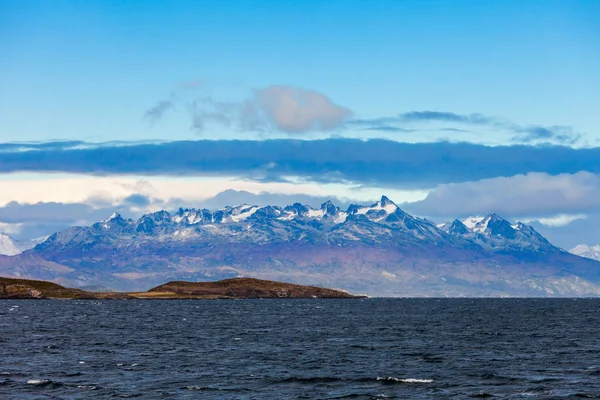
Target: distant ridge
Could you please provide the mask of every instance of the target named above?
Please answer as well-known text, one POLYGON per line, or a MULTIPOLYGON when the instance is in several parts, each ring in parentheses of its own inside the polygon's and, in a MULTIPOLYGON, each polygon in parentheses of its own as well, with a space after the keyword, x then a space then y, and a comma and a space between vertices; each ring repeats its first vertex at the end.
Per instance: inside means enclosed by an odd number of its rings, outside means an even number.
POLYGON ((26 250, 30 249, 42 241, 46 239, 45 237, 26 241, 18 241, 14 239, 8 235, 0 232, 0 255, 16 255, 21 253, 26 250))
POLYGON ((600 260, 600 245, 588 246, 590 245, 579 245, 569 250, 570 253, 583 257, 592 259, 596 260, 600 260))

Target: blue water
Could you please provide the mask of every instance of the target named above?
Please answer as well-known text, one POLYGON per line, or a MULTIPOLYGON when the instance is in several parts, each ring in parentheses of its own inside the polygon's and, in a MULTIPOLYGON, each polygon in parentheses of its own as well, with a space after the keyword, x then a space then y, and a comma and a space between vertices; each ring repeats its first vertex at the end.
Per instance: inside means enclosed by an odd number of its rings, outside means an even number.
POLYGON ((472 398, 542 399, 563 398, 600 398, 600 299, 366 299, 362 300, 252 300, 230 301, 0 301, 0 399, 70 399, 109 398, 173 399, 297 399, 380 398, 415 399, 472 398))

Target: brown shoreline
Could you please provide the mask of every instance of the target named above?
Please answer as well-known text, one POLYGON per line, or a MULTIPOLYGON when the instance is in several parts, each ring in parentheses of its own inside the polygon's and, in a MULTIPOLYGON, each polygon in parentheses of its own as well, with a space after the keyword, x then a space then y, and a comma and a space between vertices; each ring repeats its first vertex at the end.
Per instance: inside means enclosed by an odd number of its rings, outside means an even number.
POLYGON ((46 281, 6 278, 0 277, 0 299, 57 299, 61 300, 78 299, 113 300, 170 300, 193 299, 204 300, 233 299, 344 299, 365 298, 365 296, 355 296, 344 291, 312 286, 307 286, 288 283, 250 278, 235 278, 212 282, 197 282, 175 281, 169 282, 144 292, 90 292, 79 289, 67 288, 51 282, 46 281))

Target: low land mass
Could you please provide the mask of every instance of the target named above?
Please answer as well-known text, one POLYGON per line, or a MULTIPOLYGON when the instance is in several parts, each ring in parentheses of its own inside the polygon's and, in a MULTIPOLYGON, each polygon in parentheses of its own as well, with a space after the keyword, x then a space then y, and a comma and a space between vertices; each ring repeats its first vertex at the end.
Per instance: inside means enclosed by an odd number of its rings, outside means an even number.
POLYGON ((113 299, 238 299, 275 298, 360 298, 365 296, 355 296, 344 291, 312 286, 308 286, 272 281, 249 278, 235 278, 212 282, 197 282, 175 281, 164 284, 144 292, 105 292, 101 293, 85 291, 80 289, 68 288, 46 281, 5 278, 0 277, 0 299, 100 299, 104 300, 113 299))

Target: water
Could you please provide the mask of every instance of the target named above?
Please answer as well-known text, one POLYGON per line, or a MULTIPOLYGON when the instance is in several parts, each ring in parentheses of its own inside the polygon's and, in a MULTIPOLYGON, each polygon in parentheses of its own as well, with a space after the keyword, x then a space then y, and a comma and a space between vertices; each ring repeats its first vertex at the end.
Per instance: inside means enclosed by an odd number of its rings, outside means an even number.
POLYGON ((600 398, 600 299, 368 299, 360 300, 148 301, 0 301, 0 399, 79 399, 102 398, 183 399, 322 399, 365 398, 430 399, 459 398, 600 398))

